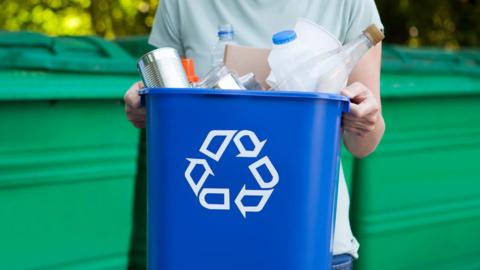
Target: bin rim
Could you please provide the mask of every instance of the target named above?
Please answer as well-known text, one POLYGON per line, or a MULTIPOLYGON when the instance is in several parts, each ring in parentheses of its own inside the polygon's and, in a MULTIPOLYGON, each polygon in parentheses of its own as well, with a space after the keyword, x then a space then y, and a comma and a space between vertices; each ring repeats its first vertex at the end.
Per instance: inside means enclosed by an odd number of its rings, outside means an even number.
POLYGON ((144 88, 138 91, 140 95, 157 94, 196 94, 219 95, 227 95, 250 96, 280 97, 291 98, 325 99, 339 101, 349 104, 350 102, 349 98, 343 95, 323 92, 311 92, 289 91, 276 91, 254 90, 236 90, 218 89, 196 88, 144 88))

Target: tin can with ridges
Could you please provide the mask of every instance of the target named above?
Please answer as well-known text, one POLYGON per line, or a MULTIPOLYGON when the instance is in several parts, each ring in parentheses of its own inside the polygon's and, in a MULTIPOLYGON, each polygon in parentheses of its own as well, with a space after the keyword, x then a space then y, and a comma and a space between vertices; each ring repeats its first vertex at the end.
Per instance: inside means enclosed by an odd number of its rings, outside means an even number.
POLYGON ((189 88, 191 87, 189 83, 179 55, 176 49, 168 47, 164 47, 152 51, 140 57, 137 63, 137 67, 143 80, 145 87, 154 88, 152 87, 169 88, 189 88))

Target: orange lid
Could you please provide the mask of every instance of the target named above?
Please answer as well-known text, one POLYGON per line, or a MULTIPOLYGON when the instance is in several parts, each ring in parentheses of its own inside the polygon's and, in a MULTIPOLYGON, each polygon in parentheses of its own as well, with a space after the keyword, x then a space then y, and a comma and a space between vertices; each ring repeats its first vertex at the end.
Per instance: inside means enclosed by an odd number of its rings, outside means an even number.
POLYGON ((195 73, 194 63, 192 58, 182 58, 182 63, 187 76, 188 81, 191 83, 195 83, 199 82, 199 79, 195 73))

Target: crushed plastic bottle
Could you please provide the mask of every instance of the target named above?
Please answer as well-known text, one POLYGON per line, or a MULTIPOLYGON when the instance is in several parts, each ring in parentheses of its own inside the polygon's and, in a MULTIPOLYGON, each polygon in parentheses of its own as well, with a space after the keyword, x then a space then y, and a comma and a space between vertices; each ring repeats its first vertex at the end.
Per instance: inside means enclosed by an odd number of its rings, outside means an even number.
POLYGON ((197 84, 197 87, 201 88, 218 89, 241 90, 246 90, 241 83, 240 83, 236 74, 223 65, 221 65, 211 69, 200 83, 197 84))
POLYGON ((239 83, 246 89, 249 90, 264 90, 263 88, 256 78, 254 73, 250 72, 238 78, 239 83))

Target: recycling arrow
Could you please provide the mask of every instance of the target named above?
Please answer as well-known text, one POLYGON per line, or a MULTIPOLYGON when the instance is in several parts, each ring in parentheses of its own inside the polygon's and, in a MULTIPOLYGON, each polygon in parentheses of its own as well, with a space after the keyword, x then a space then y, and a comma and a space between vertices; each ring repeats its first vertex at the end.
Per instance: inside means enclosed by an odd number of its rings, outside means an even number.
POLYGON ((208 134, 199 151, 209 157, 218 162, 229 144, 232 139, 232 138, 237 131, 235 130, 213 130, 208 133, 208 134), (222 143, 215 153, 214 153, 208 149, 209 146, 211 142, 215 137, 220 137, 218 136, 224 137, 224 139, 222 143))
POLYGON ((265 156, 257 161, 250 165, 249 164, 249 168, 252 174, 261 188, 266 189, 275 187, 278 184, 279 180, 279 175, 277 171, 271 162, 268 156, 265 156), (267 183, 262 177, 258 171, 258 168, 262 166, 266 166, 272 177, 267 183))
POLYGON ((244 185, 234 201, 244 218, 246 218, 246 214, 249 212, 258 212, 262 211, 273 191, 273 189, 265 190, 247 190, 245 186, 246 185, 244 185), (258 197, 262 197, 256 206, 245 206, 242 201, 244 197, 248 197, 251 196, 258 197))
POLYGON ((200 194, 199 199, 201 205, 207 209, 214 210, 229 210, 230 208, 230 194, 229 189, 219 188, 203 188, 200 194), (207 198, 206 200, 207 195, 211 195, 212 194, 222 195, 223 199, 223 203, 211 203, 207 202, 207 198))
POLYGON ((206 160, 202 159, 198 159, 188 158, 186 159, 190 162, 185 172, 185 177, 190 186, 194 192, 197 197, 199 192, 209 175, 214 175, 214 174, 206 160), (197 182, 194 181, 191 175, 192 172, 197 165, 202 165, 204 168, 204 172, 201 177, 197 182))
POLYGON ((257 157, 260 152, 265 144, 267 140, 261 141, 258 138, 255 133, 249 130, 243 130, 239 132, 238 132, 234 138, 233 140, 239 151, 239 153, 236 157, 257 157), (241 139, 246 136, 248 136, 255 148, 251 150, 247 150, 241 141, 241 139))

